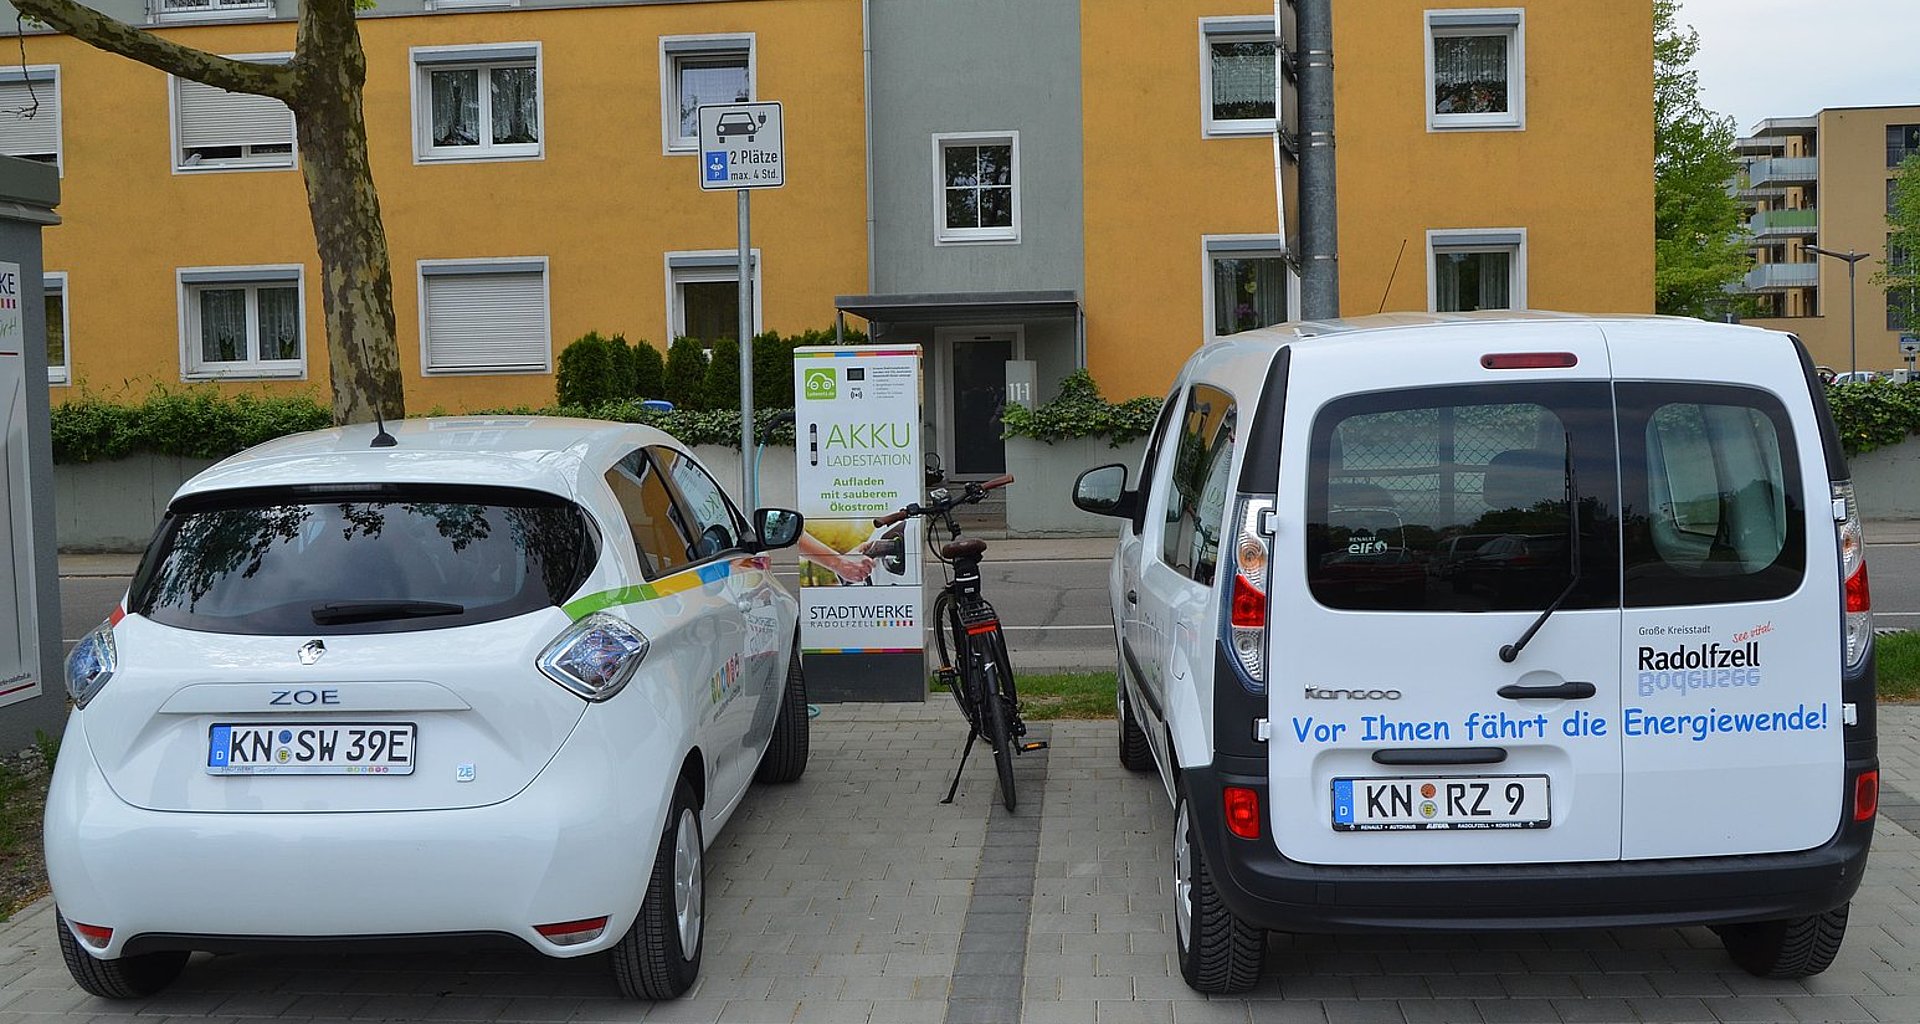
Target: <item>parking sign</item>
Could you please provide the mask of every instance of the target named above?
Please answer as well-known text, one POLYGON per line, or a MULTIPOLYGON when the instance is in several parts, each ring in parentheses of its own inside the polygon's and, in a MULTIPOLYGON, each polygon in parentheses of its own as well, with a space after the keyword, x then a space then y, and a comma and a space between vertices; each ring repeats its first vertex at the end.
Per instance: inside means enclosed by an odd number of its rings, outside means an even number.
POLYGON ((784 183, 784 149, 780 102, 738 102, 734 103, 703 105, 698 108, 698 134, 701 163, 700 183, 703 190, 725 190, 781 187, 784 183))

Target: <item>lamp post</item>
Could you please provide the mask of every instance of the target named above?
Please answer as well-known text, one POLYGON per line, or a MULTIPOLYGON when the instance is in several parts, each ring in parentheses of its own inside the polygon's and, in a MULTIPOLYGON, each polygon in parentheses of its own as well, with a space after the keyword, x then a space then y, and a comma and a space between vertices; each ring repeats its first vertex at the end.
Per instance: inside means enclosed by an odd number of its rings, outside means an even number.
POLYGON ((1858 262, 1871 254, 1866 252, 1856 252, 1851 249, 1844 253, 1826 249, 1814 244, 1808 243, 1803 247, 1817 256, 1827 256, 1845 261, 1848 268, 1849 290, 1849 321, 1850 371, 1857 373, 1857 344, 1855 300, 1855 269, 1858 262))

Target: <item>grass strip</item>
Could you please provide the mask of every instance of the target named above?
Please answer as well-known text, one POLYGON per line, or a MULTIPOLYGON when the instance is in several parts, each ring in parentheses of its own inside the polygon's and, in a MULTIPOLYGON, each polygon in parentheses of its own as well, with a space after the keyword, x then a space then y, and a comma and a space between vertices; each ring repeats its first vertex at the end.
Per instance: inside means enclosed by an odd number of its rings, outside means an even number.
POLYGON ((1881 699, 1907 701, 1920 699, 1920 632, 1905 632, 1876 637, 1877 657, 1878 692, 1881 699))
MULTIPOLYGON (((1116 676, 1112 671, 1087 673, 1022 673, 1016 676, 1016 687, 1020 700, 1022 717, 1029 722, 1068 719, 1091 720, 1114 718, 1116 676)), ((946 689, 936 679, 930 680, 930 692, 945 700, 946 689)))

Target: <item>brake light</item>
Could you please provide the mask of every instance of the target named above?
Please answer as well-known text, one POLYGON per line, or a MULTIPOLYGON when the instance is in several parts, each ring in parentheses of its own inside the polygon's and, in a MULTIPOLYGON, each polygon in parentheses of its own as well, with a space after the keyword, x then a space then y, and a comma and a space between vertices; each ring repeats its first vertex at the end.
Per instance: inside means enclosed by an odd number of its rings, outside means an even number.
POLYGON ((604 933, 609 918, 605 916, 568 922, 535 926, 535 931, 552 943, 562 946, 570 946, 592 941, 604 933))
POLYGON ((73 932, 87 945, 96 949, 105 949, 111 941, 113 933, 113 928, 86 924, 73 921, 67 921, 73 932))
POLYGON ((1855 821, 1865 821, 1872 818, 1877 812, 1879 785, 1879 771, 1874 769, 1862 773, 1856 777, 1854 788, 1854 807, 1853 816, 1855 821))
POLYGON ((1853 486, 1849 480, 1832 484, 1832 495, 1838 528, 1841 576, 1844 582, 1843 666, 1850 671, 1862 666, 1871 650, 1873 639, 1870 590, 1864 557, 1864 534, 1853 486))
POLYGON ((1483 368, 1491 370, 1521 369, 1569 368, 1577 365, 1577 355, 1569 352, 1536 352, 1532 353, 1500 353, 1483 355, 1480 360, 1483 368))
POLYGON ((1257 839, 1260 835, 1260 816, 1258 793, 1253 789, 1235 786, 1226 786, 1223 792, 1226 825, 1232 834, 1243 839, 1257 839))
POLYGON ((590 701, 605 701, 623 688, 637 670, 651 645, 648 638, 633 626, 609 614, 595 613, 575 623, 548 645, 536 661, 537 668, 550 679, 590 701))
POLYGON ((1265 693, 1266 646, 1270 549, 1268 535, 1263 529, 1263 522, 1274 508, 1271 499, 1240 498, 1236 518, 1240 526, 1235 538, 1233 572, 1226 626, 1227 639, 1241 673, 1241 683, 1250 693, 1265 693))

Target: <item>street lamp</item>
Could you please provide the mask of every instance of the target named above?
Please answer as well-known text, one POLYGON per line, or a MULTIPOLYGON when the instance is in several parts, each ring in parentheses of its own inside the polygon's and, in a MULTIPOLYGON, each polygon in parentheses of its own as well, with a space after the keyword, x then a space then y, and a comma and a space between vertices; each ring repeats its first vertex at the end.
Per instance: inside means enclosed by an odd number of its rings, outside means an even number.
POLYGON ((1849 284, 1849 319, 1850 371, 1858 373, 1855 298, 1855 265, 1861 260, 1868 257, 1871 253, 1863 252, 1856 252, 1851 249, 1844 253, 1826 249, 1811 243, 1805 243, 1804 248, 1818 256, 1826 256, 1842 260, 1847 263, 1849 284))

